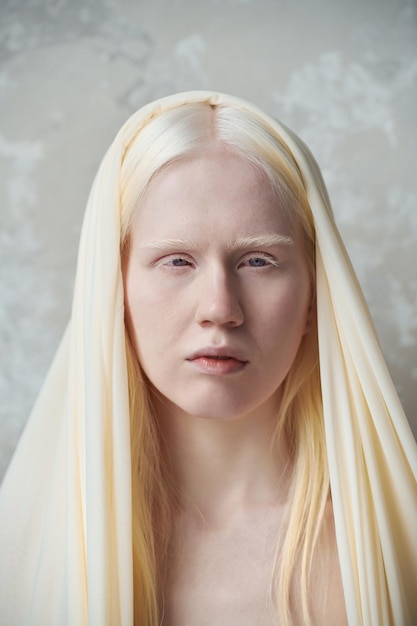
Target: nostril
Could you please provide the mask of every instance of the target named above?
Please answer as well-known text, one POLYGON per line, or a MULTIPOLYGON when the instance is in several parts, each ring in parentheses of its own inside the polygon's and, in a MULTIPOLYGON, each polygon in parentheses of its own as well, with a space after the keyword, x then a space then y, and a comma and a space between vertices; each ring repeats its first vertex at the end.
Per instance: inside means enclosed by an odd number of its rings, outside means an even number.
POLYGON ((242 324, 244 318, 243 309, 241 305, 238 292, 230 277, 223 268, 215 270, 208 275, 201 276, 199 298, 197 306, 196 317, 198 323, 206 325, 210 324, 226 326, 238 326, 242 324))

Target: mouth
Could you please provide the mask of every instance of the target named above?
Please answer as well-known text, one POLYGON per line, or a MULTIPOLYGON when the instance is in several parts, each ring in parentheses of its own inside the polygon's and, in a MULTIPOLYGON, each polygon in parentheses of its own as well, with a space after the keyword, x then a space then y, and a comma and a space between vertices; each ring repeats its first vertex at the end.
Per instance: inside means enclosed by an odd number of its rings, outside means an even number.
POLYGON ((214 375, 223 375, 237 373, 245 369, 249 362, 244 357, 241 353, 225 348, 206 348, 196 352, 190 357, 186 359, 194 369, 202 373, 214 375))

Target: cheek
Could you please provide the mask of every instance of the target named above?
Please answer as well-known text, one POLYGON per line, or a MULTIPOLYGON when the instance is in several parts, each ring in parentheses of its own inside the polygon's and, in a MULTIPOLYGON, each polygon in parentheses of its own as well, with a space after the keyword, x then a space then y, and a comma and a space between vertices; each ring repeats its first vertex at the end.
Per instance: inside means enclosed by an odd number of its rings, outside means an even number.
POLYGON ((153 332, 153 328, 158 327, 158 308, 153 306, 142 297, 140 293, 136 291, 133 295, 128 291, 125 297, 125 318, 128 331, 132 342, 134 343, 137 353, 139 346, 144 346, 151 338, 153 332))
POLYGON ((174 301, 167 304, 167 298, 156 289, 154 285, 147 285, 142 280, 140 291, 135 287, 139 282, 126 280, 125 285, 125 321, 129 336, 138 358, 144 367, 149 360, 160 360, 161 354, 165 354, 166 347, 179 336, 181 316, 174 301))
POLYGON ((271 294, 266 307, 269 313, 269 317, 271 329, 275 328, 276 333, 280 334, 285 333, 289 338, 294 335, 304 334, 308 330, 308 326, 311 298, 311 291, 308 280, 304 276, 301 280, 294 281, 290 280, 277 294, 271 294))
POLYGON ((125 268, 124 275, 124 292, 125 314, 125 324, 132 344, 135 350, 137 357, 141 361, 140 347, 146 349, 147 339, 150 338, 152 326, 151 321, 157 308, 152 305, 152 300, 143 288, 143 283, 141 277, 135 272, 130 269, 129 265, 125 268), (138 285, 141 285, 141 289, 138 289, 138 285))
POLYGON ((262 336, 264 354, 272 369, 279 376, 279 385, 287 374, 291 367, 296 357, 304 336, 309 329, 308 321, 309 299, 309 290, 302 298, 290 294, 284 299, 275 302, 275 315, 269 317, 269 321, 265 326, 262 336))

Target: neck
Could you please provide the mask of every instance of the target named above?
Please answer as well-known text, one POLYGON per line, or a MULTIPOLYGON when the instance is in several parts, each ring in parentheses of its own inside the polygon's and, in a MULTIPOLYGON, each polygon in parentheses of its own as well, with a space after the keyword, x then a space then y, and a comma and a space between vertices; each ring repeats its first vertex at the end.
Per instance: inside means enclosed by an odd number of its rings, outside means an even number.
POLYGON ((254 509, 286 504, 290 471, 288 450, 282 438, 272 444, 276 421, 276 408, 269 410, 265 407, 260 411, 228 421, 199 418, 186 414, 164 404, 157 412, 166 446, 174 482, 180 494, 181 512, 201 520, 210 525, 221 524, 254 509))

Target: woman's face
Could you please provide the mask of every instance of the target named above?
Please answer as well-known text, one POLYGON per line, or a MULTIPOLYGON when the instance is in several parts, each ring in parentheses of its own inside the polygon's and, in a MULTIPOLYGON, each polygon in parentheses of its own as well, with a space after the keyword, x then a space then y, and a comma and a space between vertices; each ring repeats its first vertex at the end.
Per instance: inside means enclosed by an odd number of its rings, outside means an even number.
POLYGON ((280 400, 280 387, 292 364, 304 333, 308 330, 311 295, 309 276, 303 250, 303 235, 289 223, 264 174, 237 155, 214 145, 199 156, 185 158, 167 166, 152 179, 133 222, 124 263, 126 322, 130 338, 145 373, 165 400, 163 404, 170 414, 186 414, 206 419, 227 420, 269 412, 275 416, 280 400))

